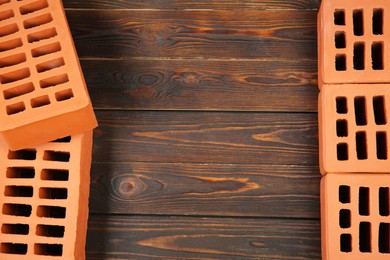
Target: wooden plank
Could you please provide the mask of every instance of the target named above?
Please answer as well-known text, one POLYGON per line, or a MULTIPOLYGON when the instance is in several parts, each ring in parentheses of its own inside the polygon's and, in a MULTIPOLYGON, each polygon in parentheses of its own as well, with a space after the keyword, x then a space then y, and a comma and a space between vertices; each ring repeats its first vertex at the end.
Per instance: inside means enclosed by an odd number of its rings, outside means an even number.
POLYGON ((318 167, 298 166, 231 165, 227 164, 195 164, 133 163, 94 163, 92 169, 90 208, 91 213, 131 214, 183 215, 204 216, 242 216, 249 217, 258 216, 294 218, 319 218, 319 199, 320 175, 318 167))
POLYGON ((130 113, 125 111, 98 111, 97 116, 101 126, 95 131, 94 160, 100 162, 144 162, 207 163, 270 164, 285 165, 318 165, 317 114, 253 113, 191 112, 175 112, 135 111, 130 113))
POLYGON ((116 1, 108 0, 64 0, 64 4, 66 8, 70 8, 103 9, 159 9, 163 10, 170 9, 178 10, 185 9, 234 10, 241 9, 245 10, 262 9, 318 9, 321 0, 290 0, 286 1, 282 0, 247 0, 244 2, 233 0, 213 1, 205 0, 192 1, 172 0, 156 0, 152 1, 148 0, 114 0, 116 1))
POLYGON ((72 10, 67 11, 68 18, 80 57, 120 58, 139 57, 181 58, 246 59, 297 60, 307 59, 316 60, 317 54, 316 31, 316 19, 317 11, 274 10, 246 11, 178 11, 110 10, 72 10))
POLYGON ((301 60, 291 61, 245 61, 179 60, 144 60, 132 59, 130 60, 83 60, 82 65, 93 103, 95 108, 104 109, 139 110, 193 110, 254 111, 282 111, 313 112, 317 110, 317 66, 316 61, 301 60))
POLYGON ((319 221, 307 220, 288 220, 267 219, 201 218, 171 217, 152 217, 142 216, 138 217, 124 216, 103 216, 91 215, 89 223, 87 246, 87 259, 94 259, 296 259, 320 259, 320 228, 319 221))

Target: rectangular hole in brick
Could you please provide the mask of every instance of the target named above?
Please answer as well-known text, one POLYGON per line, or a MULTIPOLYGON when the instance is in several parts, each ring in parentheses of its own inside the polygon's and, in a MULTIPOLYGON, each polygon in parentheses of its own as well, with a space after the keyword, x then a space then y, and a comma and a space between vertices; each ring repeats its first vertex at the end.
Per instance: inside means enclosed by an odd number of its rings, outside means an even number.
POLYGON ((51 142, 63 143, 67 143, 71 142, 71 136, 66 136, 68 137, 61 138, 53 141, 51 142))
POLYGON ((40 81, 40 84, 41 88, 47 88, 52 87, 63 84, 69 82, 69 79, 67 74, 64 74, 60 75, 48 78, 40 81))
POLYGON ((371 223, 367 222, 361 222, 359 226, 359 248, 360 252, 371 252, 371 223))
POLYGON ((24 53, 21 53, 17 54, 2 58, 0 58, 0 68, 3 68, 20 64, 26 61, 26 56, 24 53))
POLYGON ((390 224, 388 223, 380 223, 379 227, 378 244, 380 254, 381 253, 390 253, 390 224))
POLYGON ((49 97, 50 96, 45 95, 43 96, 42 96, 35 98, 31 99, 31 106, 32 108, 36 108, 46 106, 50 104, 51 103, 49 97))
POLYGON ((68 195, 68 190, 65 188, 40 188, 39 191, 39 198, 44 199, 67 199, 68 195))
POLYGON ((378 35, 384 34, 383 33, 383 9, 373 9, 373 13, 372 26, 373 34, 378 35))
POLYGON ((8 167, 6 173, 6 177, 11 179, 16 178, 27 179, 31 179, 35 177, 35 169, 31 167, 8 167))
POLYGON ((30 19, 25 20, 23 23, 25 29, 29 29, 35 27, 49 23, 54 20, 53 19, 51 15, 50 14, 50 13, 46 13, 48 14, 41 15, 30 19))
POLYGON ((34 247, 34 254, 38 255, 53 256, 62 256, 63 252, 63 245, 61 244, 35 244, 34 247))
POLYGON ((353 11, 353 27, 354 35, 358 36, 362 36, 364 33, 364 26, 363 9, 356 9, 354 10, 353 11))
POLYGON ((340 239, 340 251, 343 252, 351 252, 352 250, 352 238, 350 234, 341 234, 340 239))
POLYGON ((55 218, 64 219, 66 216, 66 208, 57 206, 38 206, 37 211, 37 215, 38 217, 47 218, 55 218))
POLYGON ((68 181, 69 179, 69 172, 68 170, 54 169, 43 169, 41 173, 41 178, 42 180, 59 181, 68 181))
POLYGON ((337 71, 345 71, 346 69, 346 56, 343 54, 339 54, 337 55, 336 56, 335 63, 335 67, 337 71))
POLYGON ((26 255, 27 253, 27 248, 28 248, 27 244, 15 243, 1 243, 0 252, 6 254, 11 254, 26 255))
POLYGON ((25 68, 23 69, 22 69, 4 74, 0 75, 0 82, 3 84, 11 83, 14 82, 30 77, 30 72, 29 68, 25 68))
POLYGON ((360 187, 359 190, 359 214, 363 216, 369 216, 370 212, 369 211, 369 188, 367 187, 360 187))
POLYGON ((347 120, 337 120, 336 124, 336 128, 337 136, 340 137, 347 137, 348 135, 348 125, 347 120))
POLYGON ((339 213, 339 226, 342 228, 347 228, 351 227, 351 214, 350 210, 345 209, 341 209, 339 213))
POLYGON ((31 51, 33 57, 38 57, 53 53, 60 51, 61 51, 61 46, 59 42, 54 42, 56 43, 53 43, 33 49, 31 51))
POLYGON ((384 69, 384 65, 383 58, 384 60, 383 53, 383 42, 373 42, 371 48, 372 70, 382 70, 384 69))
POLYGON ((367 159, 367 141, 366 132, 362 131, 360 131, 356 133, 356 151, 358 160, 363 160, 367 159))
POLYGON ((0 27, 0 37, 2 37, 13 34, 19 31, 19 29, 17 25, 18 24, 11 24, 9 25, 5 25, 7 26, 0 27))
POLYGON ((38 72, 40 73, 54 69, 65 65, 65 62, 63 58, 62 57, 50 61, 39 64, 36 67, 38 72))
POLYGON ((32 209, 31 205, 21 204, 17 204, 5 203, 4 205, 3 203, 2 213, 5 215, 20 216, 24 217, 28 217, 31 215, 32 209))
POLYGON ((48 4, 46 0, 39 0, 32 3, 28 4, 25 5, 20 7, 20 12, 23 16, 24 15, 38 11, 48 7, 48 4))
POLYGON ((65 89, 67 90, 60 91, 56 93, 55 92, 55 97, 58 102, 59 102, 71 99, 74 97, 73 91, 70 89, 65 89))
POLYGON ((390 214, 390 205, 389 188, 387 187, 380 187, 379 192, 379 212, 381 216, 389 216, 390 214))
POLYGON ((16 38, 18 39, 15 39, 3 42, 0 42, 0 52, 2 52, 10 50, 15 49, 22 46, 23 44, 22 40, 20 38, 16 38))
POLYGON ((348 155, 348 144, 346 143, 341 143, 337 144, 337 159, 340 161, 344 161, 348 160, 349 156, 348 155))
POLYGON ((377 132, 376 135, 376 141, 377 159, 381 160, 385 160, 388 158, 387 153, 387 133, 385 132, 377 132))
POLYGON ((346 48, 346 40, 345 33, 341 31, 339 31, 335 33, 335 47, 340 49, 341 48, 346 48))
POLYGON ((7 100, 17 97, 33 92, 35 89, 33 83, 29 82, 30 83, 23 84, 19 86, 8 89, 5 89, 3 92, 4 98, 7 100))
POLYGON ((345 25, 345 10, 341 9, 336 9, 334 13, 334 24, 337 25, 345 25))
POLYGON ((2 233, 5 234, 9 234, 24 235, 28 235, 29 233, 29 225, 25 224, 3 224, 1 230, 2 233))
POLYGON ((345 185, 341 185, 340 187, 339 185, 339 202, 346 204, 344 203, 350 203, 350 187, 345 185))
POLYGON ((355 70, 364 70, 365 68, 365 46, 364 42, 356 42, 354 45, 353 66, 355 70))
POLYGON ((6 109, 8 115, 12 115, 17 114, 21 112, 25 111, 26 108, 24 103, 23 102, 20 102, 10 105, 7 106, 6 109))
POLYGON ((377 96, 373 97, 373 104, 375 121, 377 125, 382 125, 386 124, 386 115, 385 100, 384 96, 377 96))
POLYGON ((69 162, 70 158, 70 154, 69 152, 55 151, 45 151, 44 154, 43 159, 49 161, 50 161, 69 162))
POLYGON ((10 197, 32 197, 33 195, 33 187, 31 186, 6 186, 5 188, 4 195, 10 197))
POLYGON ((51 237, 64 237, 65 226, 45 225, 37 225, 36 231, 36 235, 40 236, 51 237))
POLYGON ((8 155, 8 159, 9 159, 16 160, 14 159, 23 160, 34 160, 36 159, 36 155, 37 153, 35 149, 22 149, 24 150, 19 150, 13 151, 9 150, 8 155))
POLYGON ((14 17, 14 13, 13 10, 9 9, 11 10, 8 10, 0 12, 0 21, 1 21, 14 17))
POLYGON ((354 102, 355 113, 355 117, 356 125, 367 125, 366 105, 366 100, 364 96, 358 96, 360 97, 355 97, 354 102))
POLYGON ((43 40, 52 38, 56 36, 57 36, 57 32, 56 32, 55 28, 51 28, 49 29, 44 30, 34 33, 32 33, 27 36, 29 44, 30 43, 31 43, 43 40))
POLYGON ((345 97, 337 97, 336 100, 336 110, 338 114, 347 114, 348 110, 347 105, 347 98, 345 97))

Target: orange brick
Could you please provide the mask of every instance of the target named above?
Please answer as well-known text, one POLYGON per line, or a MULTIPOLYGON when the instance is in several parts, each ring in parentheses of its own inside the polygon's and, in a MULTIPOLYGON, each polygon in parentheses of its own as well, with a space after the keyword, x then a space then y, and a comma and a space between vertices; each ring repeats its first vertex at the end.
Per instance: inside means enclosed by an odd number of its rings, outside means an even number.
POLYGON ((387 27, 390 23, 390 17, 387 12, 390 12, 390 2, 386 0, 360 0, 356 1, 334 0, 323 0, 318 15, 318 30, 319 86, 321 87, 322 83, 328 84, 337 83, 377 83, 390 82, 390 51, 389 47, 390 39, 390 35, 387 27))
POLYGON ((61 0, 28 0, 14 1, 2 1, 0 5, 0 82, 1 86, 0 101, 0 133, 8 144, 11 150, 15 150, 38 145, 66 136, 81 133, 93 129, 97 124, 86 86, 62 5, 61 0))
POLYGON ((321 183, 321 213, 322 235, 322 248, 323 260, 346 259, 344 260, 371 259, 390 259, 390 174, 380 174, 371 173, 367 174, 329 174, 323 177, 321 183))
POLYGON ((88 212, 88 204, 92 140, 92 131, 65 138, 29 149, 14 151, 7 149, 5 144, 0 145, 0 198, 1 205, 0 222, 1 226, 0 235, 0 259, 51 259, 50 256, 59 256, 63 259, 85 259, 85 247, 88 212))

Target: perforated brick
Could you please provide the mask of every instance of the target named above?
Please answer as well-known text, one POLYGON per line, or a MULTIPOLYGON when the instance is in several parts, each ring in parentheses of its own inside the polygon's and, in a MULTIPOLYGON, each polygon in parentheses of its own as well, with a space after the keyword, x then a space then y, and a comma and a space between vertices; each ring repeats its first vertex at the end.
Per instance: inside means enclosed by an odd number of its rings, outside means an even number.
POLYGON ((321 91, 319 98, 319 119, 320 165, 322 173, 343 172, 390 172, 390 163, 388 151, 389 144, 388 129, 389 131, 390 91, 389 86, 384 84, 358 84, 350 85, 346 84, 344 85, 329 85, 321 91))
POLYGON ((62 259, 85 259, 85 246, 88 212, 88 203, 92 140, 92 131, 83 134, 75 135, 32 148, 14 151, 9 150, 3 142, 0 146, 0 204, 1 208, 0 217, 0 259, 51 259, 55 257, 62 259))
POLYGON ((80 133, 93 129, 97 124, 69 29, 63 8, 60 0, 11 0, 13 1, 0 1, 0 132, 11 149, 15 150, 42 144, 61 137, 80 133))
POLYGON ((318 42, 319 50, 318 54, 319 58, 319 86, 321 87, 323 83, 327 84, 336 83, 375 83, 390 82, 390 51, 389 47, 390 37, 390 31, 388 27, 390 24, 390 2, 386 0, 360 0, 356 1, 334 0, 323 0, 318 15, 318 42))

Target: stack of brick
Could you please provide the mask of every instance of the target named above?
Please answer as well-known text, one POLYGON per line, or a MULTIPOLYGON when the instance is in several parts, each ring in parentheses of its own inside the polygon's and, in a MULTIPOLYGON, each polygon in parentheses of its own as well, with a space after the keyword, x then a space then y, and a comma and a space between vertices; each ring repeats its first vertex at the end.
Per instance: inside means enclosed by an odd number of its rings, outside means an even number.
POLYGON ((390 103, 390 30, 386 25, 390 25, 390 2, 385 0, 360 0, 356 1, 334 0, 323 0, 318 16, 318 67, 320 92, 318 101, 320 154, 321 190, 322 259, 390 259, 390 162, 388 152, 388 134, 390 103))
POLYGON ((0 259, 50 259, 54 257, 61 257, 65 259, 84 259, 88 212, 89 183, 92 152, 92 129, 97 126, 96 120, 70 32, 61 0, 0 0, 0 168, 0 259))

